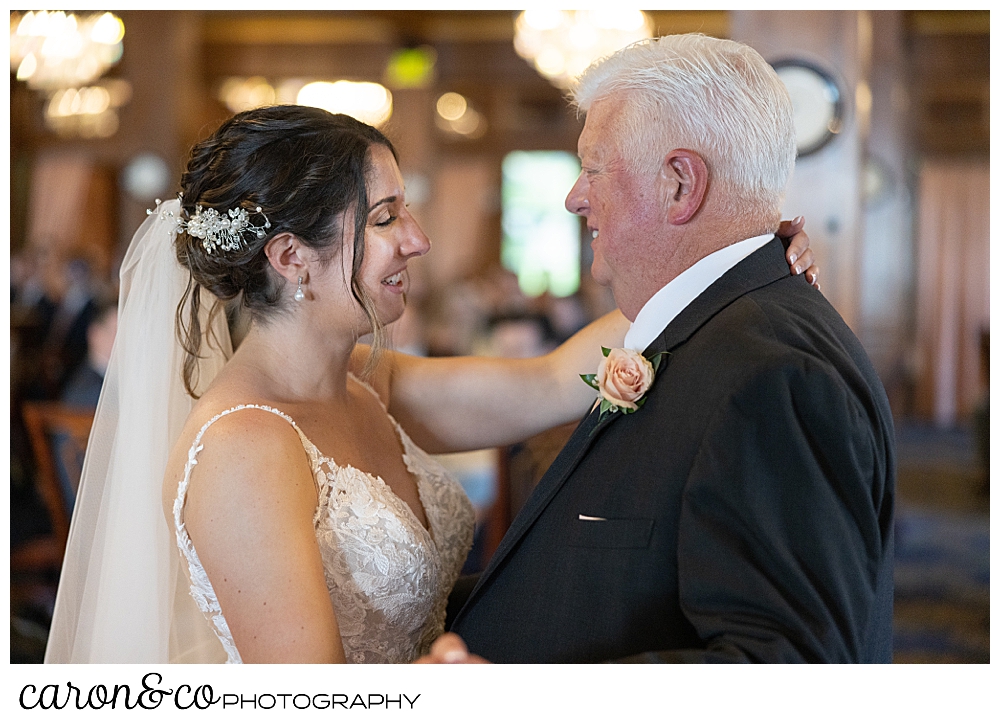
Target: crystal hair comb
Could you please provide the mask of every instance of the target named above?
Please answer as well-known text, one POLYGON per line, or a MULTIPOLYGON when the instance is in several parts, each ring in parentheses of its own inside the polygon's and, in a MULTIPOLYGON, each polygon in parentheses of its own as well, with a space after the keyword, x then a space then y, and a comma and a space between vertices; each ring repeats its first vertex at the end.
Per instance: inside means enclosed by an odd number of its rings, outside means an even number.
MULTIPOLYGON (((250 211, 241 207, 230 209, 223 214, 213 208, 206 208, 196 204, 195 212, 187 219, 177 218, 177 232, 183 231, 195 238, 200 239, 203 247, 207 253, 212 254, 218 249, 224 252, 236 251, 246 246, 245 234, 250 233, 258 239, 263 239, 271 224, 259 205, 255 208, 255 212, 262 215, 265 223, 261 227, 250 223, 250 211)), ((163 212, 172 217, 173 212, 163 212)), ((147 214, 153 214, 152 210, 147 210, 147 214)), ((160 200, 156 199, 156 204, 160 205, 160 200)))

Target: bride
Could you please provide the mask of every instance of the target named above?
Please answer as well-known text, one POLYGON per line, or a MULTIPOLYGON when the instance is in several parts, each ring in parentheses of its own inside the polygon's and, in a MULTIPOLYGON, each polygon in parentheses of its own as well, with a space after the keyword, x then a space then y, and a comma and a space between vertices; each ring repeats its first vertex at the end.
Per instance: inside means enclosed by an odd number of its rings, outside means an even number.
MULTIPOLYGON (((617 311, 593 323, 548 356, 525 360, 475 358, 423 359, 385 350, 383 328, 404 313, 407 264, 431 246, 408 210, 394 148, 381 132, 351 118, 307 107, 279 106, 240 113, 193 149, 178 201, 160 204, 138 231, 123 263, 119 331, 88 450, 46 654, 46 662, 407 662, 422 656, 444 629, 445 604, 472 542, 473 509, 456 481, 427 454, 507 445, 582 416, 594 400, 578 373, 597 368, 601 346, 619 346, 629 323, 617 311), (234 353, 219 300, 237 300, 250 315, 249 329, 234 353), (372 346, 357 345, 360 336, 371 333, 372 346)), ((808 239, 800 233, 792 248, 809 265, 808 239)))

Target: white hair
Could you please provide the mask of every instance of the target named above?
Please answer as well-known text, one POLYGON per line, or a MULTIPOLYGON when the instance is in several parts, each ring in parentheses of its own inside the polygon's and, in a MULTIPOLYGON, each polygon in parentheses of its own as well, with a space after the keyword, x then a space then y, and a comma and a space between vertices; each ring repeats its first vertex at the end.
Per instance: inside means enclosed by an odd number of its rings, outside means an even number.
POLYGON ((740 43, 694 34, 666 36, 636 43, 592 64, 579 79, 571 97, 580 112, 586 112, 595 102, 621 92, 623 104, 619 128, 619 150, 626 163, 635 171, 658 169, 664 154, 673 148, 685 147, 700 154, 708 165, 724 212, 776 226, 783 194, 796 157, 792 107, 786 88, 773 69, 754 49, 740 43))

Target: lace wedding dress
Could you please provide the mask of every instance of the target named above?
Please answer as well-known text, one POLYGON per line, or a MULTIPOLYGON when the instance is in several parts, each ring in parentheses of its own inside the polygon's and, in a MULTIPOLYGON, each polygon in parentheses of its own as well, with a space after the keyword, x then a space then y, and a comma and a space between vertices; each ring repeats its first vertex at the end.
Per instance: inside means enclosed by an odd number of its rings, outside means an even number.
POLYGON ((443 633, 447 598, 472 544, 474 517, 472 506, 460 485, 443 467, 414 444, 398 424, 392 420, 404 447, 404 463, 414 478, 430 528, 425 529, 404 501, 397 497, 382 479, 348 465, 340 466, 319 451, 287 414, 267 406, 241 405, 216 415, 203 426, 191 447, 173 509, 177 543, 189 569, 192 597, 205 615, 225 649, 230 664, 242 661, 212 586, 187 533, 183 515, 188 484, 206 431, 219 418, 249 408, 265 410, 285 419, 296 430, 307 454, 320 496, 313 522, 323 561, 326 581, 336 615, 348 663, 408 663, 428 651, 432 642, 443 633))
MULTIPOLYGON (((176 338, 174 318, 191 276, 178 262, 174 249, 180 203, 175 199, 157 205, 136 233, 122 262, 118 330, 88 446, 61 574, 45 658, 47 663, 208 663, 223 660, 222 640, 231 662, 240 660, 216 597, 183 526, 183 498, 202 438, 194 447, 178 493, 181 500, 174 527, 162 512, 163 472, 194 404, 182 382, 186 353, 176 338), (178 535, 183 555, 176 550, 178 535)), ((408 661, 421 654, 442 628, 446 598, 471 544, 473 523, 472 507, 455 481, 400 430, 405 463, 415 480, 430 525, 427 531, 383 482, 350 467, 339 467, 302 437, 321 496, 315 516, 315 531, 324 559, 326 575, 348 661, 408 661)), ((199 395, 203 393, 233 353, 225 314, 212 315, 215 299, 203 289, 200 302, 206 342, 198 362, 199 395)))

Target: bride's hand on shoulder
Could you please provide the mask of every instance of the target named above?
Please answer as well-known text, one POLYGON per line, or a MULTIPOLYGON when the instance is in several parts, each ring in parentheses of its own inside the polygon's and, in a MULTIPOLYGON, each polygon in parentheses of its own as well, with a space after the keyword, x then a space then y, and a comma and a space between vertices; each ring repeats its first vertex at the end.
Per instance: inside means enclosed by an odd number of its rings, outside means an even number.
POLYGON ((786 250, 786 259, 793 275, 804 273, 807 281, 818 290, 820 290, 818 279, 819 268, 815 263, 815 256, 810 246, 810 240, 804 229, 805 221, 803 216, 799 216, 792 220, 782 220, 775 235, 789 241, 786 250))
POLYGON ((312 471, 296 431, 285 419, 265 410, 248 408, 220 417, 205 432, 196 464, 191 472, 185 508, 185 526, 215 593, 243 662, 280 663, 343 662, 345 657, 333 608, 325 581, 323 565, 312 522, 318 498, 312 471))

